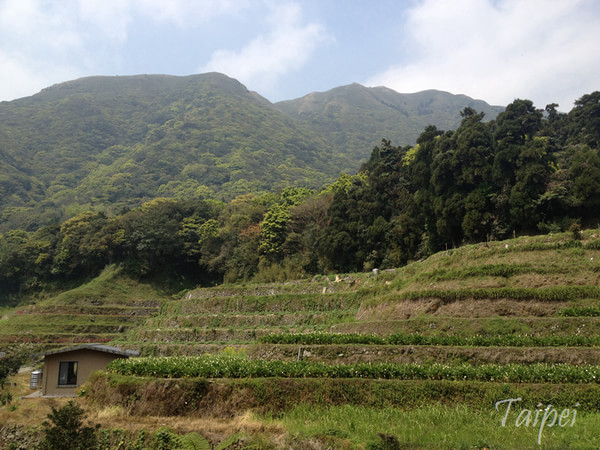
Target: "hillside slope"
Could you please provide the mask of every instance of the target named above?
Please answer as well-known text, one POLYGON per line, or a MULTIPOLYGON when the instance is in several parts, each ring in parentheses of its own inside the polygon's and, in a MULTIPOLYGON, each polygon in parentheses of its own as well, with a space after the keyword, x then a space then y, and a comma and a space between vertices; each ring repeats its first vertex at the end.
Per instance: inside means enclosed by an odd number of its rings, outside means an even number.
MULTIPOLYGON (((12 342, 30 342, 38 350, 101 338, 115 345, 140 350, 145 358, 134 358, 95 374, 86 386, 83 402, 103 429, 119 428, 119 441, 135 442, 143 428, 153 434, 168 422, 180 435, 196 429, 215 445, 232 441, 255 443, 262 448, 360 448, 380 438, 415 448, 535 448, 536 440, 558 444, 558 448, 591 448, 596 441, 600 395, 600 323, 600 230, 586 230, 580 235, 566 233, 475 244, 438 253, 427 259, 378 274, 354 274, 323 276, 283 283, 226 285, 191 290, 172 297, 124 277, 116 267, 109 267, 100 277, 76 289, 6 313, 0 321, 0 347, 12 342), (522 408, 538 408, 549 403, 559 411, 579 409, 574 427, 512 427, 522 408), (493 405, 511 398, 519 398, 506 427, 500 425, 505 409, 493 405), (368 423, 368 432, 357 431, 362 419, 368 423), (298 422, 311 428, 298 433, 298 422), (159 355, 178 355, 174 358, 153 358, 159 355), (416 431, 406 432, 406 422, 416 431)), ((15 401, 14 412, 5 407, 0 413, 7 426, 43 420, 48 407, 45 399, 15 401)), ((25 387, 14 387, 15 393, 27 394, 25 387)))
POLYGON ((368 157, 368 152, 384 138, 399 146, 413 145, 420 134, 427 125, 433 125, 443 130, 456 129, 461 121, 460 112, 467 106, 485 114, 486 120, 493 120, 505 108, 490 105, 483 101, 473 99, 464 95, 454 95, 444 91, 428 90, 411 94, 402 94, 384 87, 367 88, 359 84, 353 84, 339 87, 326 92, 314 92, 298 99, 275 103, 276 107, 301 123, 306 125, 317 131, 353 159, 363 159, 368 157))
POLYGON ((0 104, 0 162, 2 219, 10 224, 31 227, 68 216, 81 209, 99 208, 117 211, 157 196, 230 198, 241 193, 266 191, 281 185, 321 186, 324 181, 331 180, 345 167, 326 143, 271 107, 270 103, 234 80, 218 73, 186 77, 150 76, 87 78, 53 86, 32 97, 0 104))
POLYGON ((210 73, 184 77, 149 75, 118 77, 89 77, 52 86, 33 96, 0 104, 0 229, 23 228, 28 229, 63 220, 85 210, 120 211, 155 197, 202 197, 228 200, 240 194, 273 191, 289 185, 318 188, 335 179, 342 172, 354 172, 384 136, 401 143, 412 143, 422 128, 431 123, 445 129, 458 125, 460 112, 466 105, 490 111, 484 102, 475 102, 467 97, 429 91, 406 97, 384 88, 368 89, 355 85, 275 105, 223 74, 210 73))
POLYGON ((569 233, 518 238, 506 241, 477 244, 438 253, 425 260, 375 276, 368 273, 323 277, 284 283, 229 285, 194 290, 174 299, 124 277, 116 267, 110 267, 97 279, 72 291, 37 302, 5 316, 2 320, 0 342, 31 339, 41 346, 56 346, 58 336, 61 342, 94 341, 93 331, 102 321, 89 322, 96 314, 112 316, 102 340, 139 349, 146 354, 196 354, 214 351, 229 345, 244 346, 257 357, 294 357, 298 349, 293 343, 311 345, 311 338, 268 339, 268 335, 311 333, 376 335, 384 338, 394 335, 408 336, 405 344, 416 346, 411 353, 399 352, 395 346, 377 354, 351 348, 362 341, 348 341, 348 348, 340 352, 343 341, 331 341, 334 351, 320 346, 312 353, 316 359, 353 360, 392 359, 402 361, 418 361, 422 358, 458 358, 463 345, 471 346, 469 353, 480 362, 521 360, 532 361, 563 360, 575 363, 600 363, 597 351, 590 351, 599 346, 600 325, 596 318, 600 313, 600 230, 584 231, 582 240, 573 240, 569 233), (576 346, 568 351, 556 347, 576 346), (130 308, 143 309, 131 315, 130 308), (521 347, 518 351, 505 346, 521 347))

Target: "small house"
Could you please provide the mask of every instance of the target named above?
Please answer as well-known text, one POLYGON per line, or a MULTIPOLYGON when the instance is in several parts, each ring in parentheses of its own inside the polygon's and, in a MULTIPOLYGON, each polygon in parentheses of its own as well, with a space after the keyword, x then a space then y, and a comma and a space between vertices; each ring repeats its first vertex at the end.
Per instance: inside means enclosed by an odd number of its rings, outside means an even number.
POLYGON ((85 344, 77 346, 59 349, 44 353, 43 375, 41 380, 42 396, 74 396, 77 388, 86 382, 92 372, 103 369, 114 359, 138 356, 140 352, 99 344, 85 344))

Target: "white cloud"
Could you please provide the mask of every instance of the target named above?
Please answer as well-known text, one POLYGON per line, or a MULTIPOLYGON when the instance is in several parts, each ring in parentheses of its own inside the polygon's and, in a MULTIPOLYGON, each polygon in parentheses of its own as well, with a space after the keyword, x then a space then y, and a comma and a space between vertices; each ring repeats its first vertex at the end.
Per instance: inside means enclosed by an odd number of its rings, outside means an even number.
POLYGON ((171 23, 181 28, 194 26, 205 23, 218 16, 225 15, 235 15, 249 6, 249 0, 167 0, 76 0, 79 5, 80 18, 84 21, 94 25, 100 29, 105 36, 118 41, 126 41, 129 25, 137 18, 144 16, 148 17, 157 23, 171 23))
POLYGON ((128 34, 135 22, 147 19, 152 23, 168 23, 180 28, 190 28, 204 24, 220 15, 236 16, 249 7, 250 0, 26 0, 0 0, 0 100, 9 100, 32 94, 52 84, 87 75, 94 75, 102 72, 103 56, 117 62, 121 52, 127 44, 128 34))
POLYGON ((42 0, 3 0, 0 4, 0 68, 0 99, 12 99, 31 94, 53 83, 77 76, 79 72, 75 66, 67 61, 83 49, 83 41, 72 21, 72 1, 50 2, 42 0))
POLYGON ((300 69, 309 59, 319 44, 329 42, 333 39, 321 25, 314 23, 302 24, 302 10, 297 4, 293 3, 282 4, 274 2, 269 4, 270 12, 268 17, 269 31, 256 37, 239 51, 226 50, 222 49, 214 52, 211 57, 209 62, 200 68, 200 72, 216 71, 224 73, 241 81, 253 89, 257 90, 266 95, 273 92, 274 86, 278 78, 290 71, 300 69))
POLYGON ((116 1, 98 0, 80 0, 78 3, 78 17, 72 18, 95 28, 92 30, 86 29, 81 32, 100 32, 95 39, 108 39, 115 42, 124 42, 127 38, 128 27, 132 19, 132 2, 129 0, 116 1))
POLYGON ((235 15, 247 9, 250 5, 250 0, 197 0, 193 1, 185 0, 132 0, 137 10, 143 12, 157 22, 171 22, 181 27, 196 25, 200 23, 205 23, 214 17, 226 15, 235 15))
POLYGON ((23 53, 33 52, 41 42, 48 50, 56 52, 67 52, 81 47, 81 40, 71 20, 70 1, 54 3, 41 0, 4 0, 0 5, 0 25, 2 40, 1 48, 5 50, 13 48, 23 53))
POLYGON ((432 88, 467 94, 495 104, 506 105, 516 98, 529 98, 540 108, 553 101, 561 105, 560 109, 568 111, 576 98, 599 88, 600 58, 597 44, 600 40, 600 16, 593 0, 527 0, 463 0, 450 2, 443 0, 424 0, 408 11, 405 27, 408 62, 390 67, 385 71, 370 78, 365 85, 384 85, 401 92, 413 92, 432 88))

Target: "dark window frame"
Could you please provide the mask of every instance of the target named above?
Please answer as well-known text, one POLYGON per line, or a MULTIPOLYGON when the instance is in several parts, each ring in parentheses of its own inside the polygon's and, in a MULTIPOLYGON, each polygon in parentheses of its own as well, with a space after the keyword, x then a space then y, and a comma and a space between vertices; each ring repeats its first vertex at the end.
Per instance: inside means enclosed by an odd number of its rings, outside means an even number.
POLYGON ((78 366, 78 361, 59 361, 58 382, 58 387, 68 387, 77 386, 78 366))

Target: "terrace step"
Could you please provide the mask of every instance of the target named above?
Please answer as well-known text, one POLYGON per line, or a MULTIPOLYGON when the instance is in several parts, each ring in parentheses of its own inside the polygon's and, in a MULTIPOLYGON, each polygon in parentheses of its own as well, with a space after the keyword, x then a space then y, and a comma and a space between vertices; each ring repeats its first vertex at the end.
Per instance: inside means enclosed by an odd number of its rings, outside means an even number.
POLYGON ((171 316, 159 316, 148 319, 144 325, 147 328, 198 327, 226 327, 280 326, 322 324, 329 324, 347 320, 353 320, 358 309, 349 309, 342 311, 338 310, 322 312, 306 311, 300 311, 293 313, 284 312, 280 313, 256 313, 236 314, 232 313, 224 314, 194 314, 171 316))
POLYGON ((161 315, 236 313, 292 312, 305 311, 323 311, 346 310, 359 307, 362 299, 354 292, 349 293, 314 294, 275 295, 271 296, 250 296, 246 297, 240 296, 214 297, 200 298, 169 302, 161 309, 161 315))
POLYGON ((50 323, 58 325, 81 324, 92 322, 99 324, 111 324, 134 323, 140 322, 141 318, 133 315, 125 315, 85 314, 70 314, 49 313, 45 314, 33 314, 13 315, 10 319, 10 325, 26 326, 40 324, 40 322, 46 323, 50 323))
POLYGON ((361 321, 335 324, 333 328, 336 333, 373 333, 384 336, 398 333, 409 334, 462 336, 499 336, 513 334, 536 336, 596 336, 600 334, 600 321, 594 317, 478 317, 474 318, 464 317, 444 317, 424 316, 405 320, 361 321))
POLYGON ((305 360, 333 363, 380 362, 419 363, 432 362, 455 363, 468 362, 473 364, 496 363, 500 364, 513 363, 567 363, 576 365, 587 364, 600 365, 600 353, 597 348, 575 347, 475 347, 449 346, 431 346, 357 345, 353 344, 337 345, 252 344, 227 344, 177 343, 147 344, 137 345, 133 343, 126 344, 140 349, 142 356, 219 354, 225 351, 234 351, 253 359, 282 360, 296 360, 299 354, 305 360))
POLYGON ((73 333, 50 333, 46 334, 26 333, 19 333, 18 335, 12 334, 0 334, 0 344, 22 343, 33 344, 50 344, 54 345, 59 344, 63 346, 76 343, 105 343, 116 339, 121 336, 119 333, 91 333, 87 334, 73 333))
POLYGON ((92 334, 119 333, 124 332, 131 328, 131 325, 127 326, 123 324, 106 324, 84 323, 60 324, 51 322, 40 324, 25 324, 19 325, 12 324, 4 326, 0 331, 0 335, 15 334, 19 334, 23 335, 32 334, 37 335, 41 337, 48 334, 53 334, 59 332, 63 333, 84 334, 92 334))
POLYGON ((276 283, 262 284, 247 286, 237 286, 227 285, 211 288, 201 288, 188 292, 185 296, 185 300, 198 299, 206 299, 218 297, 222 298, 235 297, 268 297, 282 295, 299 295, 329 293, 335 293, 353 291, 363 282, 364 276, 357 276, 347 275, 335 281, 326 278, 317 281, 303 280, 290 281, 282 283, 276 283))
POLYGON ((311 332, 315 331, 314 326, 309 329, 300 327, 282 327, 274 328, 270 327, 260 328, 243 328, 185 328, 147 329, 139 329, 134 331, 133 336, 129 334, 129 340, 143 344, 154 343, 253 343, 259 337, 274 333, 307 332, 311 332))
POLYGON ((22 310, 17 310, 13 317, 26 314, 35 315, 57 314, 64 315, 103 315, 110 316, 114 315, 119 316, 141 316, 143 317, 155 314, 159 311, 159 306, 151 307, 145 307, 110 305, 95 306, 91 305, 38 305, 22 310))

